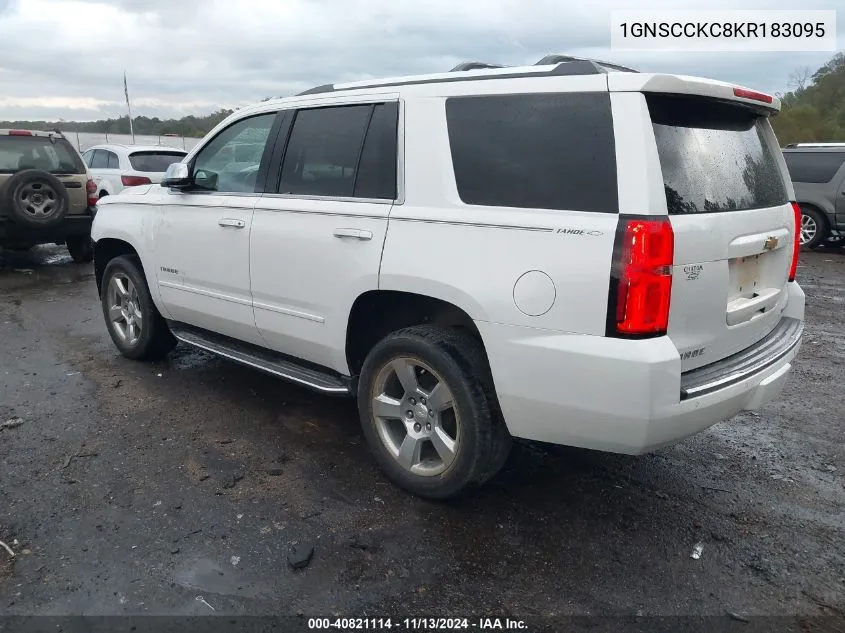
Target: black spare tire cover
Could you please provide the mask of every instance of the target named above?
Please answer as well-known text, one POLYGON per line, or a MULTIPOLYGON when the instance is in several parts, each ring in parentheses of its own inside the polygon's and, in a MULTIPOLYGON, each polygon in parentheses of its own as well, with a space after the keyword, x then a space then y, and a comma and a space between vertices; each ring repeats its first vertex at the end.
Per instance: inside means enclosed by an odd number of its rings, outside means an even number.
POLYGON ((54 227, 60 223, 69 209, 69 197, 66 189, 60 180, 48 172, 30 169, 18 172, 7 181, 2 193, 2 207, 13 221, 21 226, 44 229, 54 227))

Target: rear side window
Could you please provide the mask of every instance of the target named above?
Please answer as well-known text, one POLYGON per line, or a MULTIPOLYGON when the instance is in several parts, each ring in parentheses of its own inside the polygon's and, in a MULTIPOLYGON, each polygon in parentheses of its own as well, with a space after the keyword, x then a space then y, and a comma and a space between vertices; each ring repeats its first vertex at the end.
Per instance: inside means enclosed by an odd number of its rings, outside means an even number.
POLYGON ((472 205, 575 210, 614 213, 618 212, 618 196, 614 137, 609 95, 605 93, 559 93, 449 98, 446 102, 447 123, 457 188, 462 202, 472 205))
POLYGON ((69 143, 62 138, 39 136, 0 136, 0 173, 8 174, 27 169, 35 169, 56 174, 80 174, 86 172, 81 158, 69 143))
POLYGON ((812 183, 827 183, 831 181, 845 160, 845 153, 835 152, 799 152, 785 151, 784 157, 793 182, 812 183))
POLYGON ((129 155, 129 161, 133 170, 144 172, 165 172, 170 164, 180 162, 186 154, 178 152, 158 152, 146 151, 144 152, 135 152, 129 155))
POLYGON ((108 152, 104 150, 95 150, 91 163, 90 167, 97 169, 103 169, 108 168, 108 152))
POLYGON ((112 152, 108 152, 108 169, 119 169, 119 160, 116 154, 112 152))
POLYGON ((395 200, 397 192, 397 150, 398 102, 391 102, 376 105, 369 125, 360 160, 354 190, 354 197, 395 200))
POLYGON ((398 104, 394 103, 340 106, 297 111, 286 149, 278 191, 282 193, 334 197, 352 197, 394 199, 396 189, 396 149, 398 104))
POLYGON ((709 213, 752 209, 780 205, 787 202, 786 188, 775 157, 776 148, 770 140, 768 119, 749 109, 713 100, 676 96, 648 95, 647 99, 661 165, 669 214, 709 213))

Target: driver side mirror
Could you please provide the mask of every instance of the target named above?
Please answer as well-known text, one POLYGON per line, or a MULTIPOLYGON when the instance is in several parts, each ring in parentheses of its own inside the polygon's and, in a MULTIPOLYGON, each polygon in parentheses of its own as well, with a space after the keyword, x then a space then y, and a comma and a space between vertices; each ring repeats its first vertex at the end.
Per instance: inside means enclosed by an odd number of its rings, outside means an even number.
POLYGON ((174 189, 186 189, 192 186, 193 182, 188 165, 184 163, 174 163, 168 166, 164 177, 161 182, 161 187, 168 187, 174 189))

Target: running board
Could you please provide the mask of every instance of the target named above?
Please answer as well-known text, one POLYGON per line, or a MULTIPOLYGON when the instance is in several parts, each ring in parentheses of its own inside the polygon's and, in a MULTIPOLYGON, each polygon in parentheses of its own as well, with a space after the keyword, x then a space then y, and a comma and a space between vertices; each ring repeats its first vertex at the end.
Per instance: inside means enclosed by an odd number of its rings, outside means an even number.
POLYGON ((323 393, 338 395, 351 395, 350 387, 343 377, 329 372, 305 366, 278 353, 221 335, 178 323, 169 322, 171 333, 181 342, 289 381, 323 393))

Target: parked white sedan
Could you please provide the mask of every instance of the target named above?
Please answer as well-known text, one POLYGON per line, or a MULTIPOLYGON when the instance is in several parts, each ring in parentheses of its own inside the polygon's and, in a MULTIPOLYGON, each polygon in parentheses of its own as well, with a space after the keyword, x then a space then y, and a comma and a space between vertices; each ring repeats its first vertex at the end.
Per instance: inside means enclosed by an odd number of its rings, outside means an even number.
POLYGON ((160 183, 168 166, 181 161, 188 153, 180 149, 166 146, 105 144, 91 147, 83 153, 83 160, 90 170, 92 177, 96 184, 99 197, 117 194, 126 187, 160 183))

